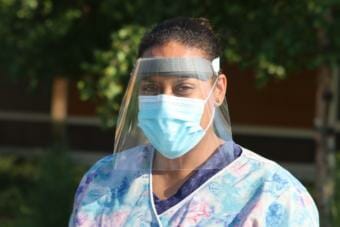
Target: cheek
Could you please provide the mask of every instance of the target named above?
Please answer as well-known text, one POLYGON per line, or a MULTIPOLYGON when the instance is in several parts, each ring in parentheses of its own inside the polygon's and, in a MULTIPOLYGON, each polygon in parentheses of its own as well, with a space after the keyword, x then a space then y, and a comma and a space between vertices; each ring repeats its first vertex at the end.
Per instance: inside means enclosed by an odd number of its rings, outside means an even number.
POLYGON ((200 85, 195 85, 195 88, 189 92, 188 96, 186 97, 192 98, 199 99, 203 100, 207 98, 208 94, 207 89, 206 89, 200 85))
POLYGON ((194 98, 203 99, 207 99, 209 95, 210 94, 210 97, 214 95, 210 93, 212 89, 210 81, 200 81, 196 84, 196 88, 194 92, 193 93, 194 98))

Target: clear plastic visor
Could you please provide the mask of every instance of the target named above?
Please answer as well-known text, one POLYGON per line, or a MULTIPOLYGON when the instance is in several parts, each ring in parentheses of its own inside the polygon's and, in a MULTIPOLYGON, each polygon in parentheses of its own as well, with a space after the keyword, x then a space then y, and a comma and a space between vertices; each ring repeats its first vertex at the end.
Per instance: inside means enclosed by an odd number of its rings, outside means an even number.
POLYGON ((226 79, 224 75, 219 75, 219 69, 217 60, 212 62, 198 57, 184 58, 144 58, 138 59, 130 79, 121 107, 116 128, 114 152, 114 168, 127 170, 170 171, 205 169, 214 169, 221 168, 226 163, 233 159, 234 154, 230 122, 227 103, 225 99, 226 79))

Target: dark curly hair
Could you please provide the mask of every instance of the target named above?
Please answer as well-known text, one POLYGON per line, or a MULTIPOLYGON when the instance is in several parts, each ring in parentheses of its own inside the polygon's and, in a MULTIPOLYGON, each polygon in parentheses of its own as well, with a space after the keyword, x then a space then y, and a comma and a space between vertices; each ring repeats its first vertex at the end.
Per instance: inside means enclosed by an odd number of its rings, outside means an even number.
POLYGON ((200 49, 206 53, 208 59, 211 60, 219 56, 220 56, 220 44, 219 40, 217 36, 214 32, 210 23, 208 19, 204 18, 196 18, 179 17, 170 19, 160 23, 151 29, 151 31, 145 34, 140 43, 138 53, 138 57, 140 57, 148 50, 156 46, 160 46, 172 41, 175 41, 186 46, 200 49))

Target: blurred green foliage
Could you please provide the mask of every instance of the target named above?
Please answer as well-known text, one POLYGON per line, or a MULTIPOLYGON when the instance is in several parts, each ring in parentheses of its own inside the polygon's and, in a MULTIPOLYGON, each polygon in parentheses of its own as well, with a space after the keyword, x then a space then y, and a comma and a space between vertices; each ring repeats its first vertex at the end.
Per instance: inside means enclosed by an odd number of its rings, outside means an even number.
POLYGON ((140 40, 145 31, 142 27, 128 25, 120 29, 115 33, 112 34, 111 41, 111 46, 109 50, 95 52, 95 63, 85 63, 81 66, 88 74, 82 80, 78 81, 78 87, 81 92, 81 100, 91 100, 100 99, 102 104, 98 107, 98 113, 102 120, 106 126, 113 127, 116 120, 117 115, 112 115, 112 113, 117 113, 119 110, 121 100, 124 93, 124 89, 129 79, 130 72, 136 58, 136 51, 140 40))
POLYGON ((224 57, 228 64, 236 64, 242 68, 250 68, 255 71, 258 85, 263 85, 270 79, 284 79, 292 70, 312 69, 324 64, 338 64, 340 57, 340 30, 336 28, 340 21, 340 0, 314 0, 244 1, 229 0, 221 1, 190 0, 178 2, 168 0, 160 1, 150 1, 144 0, 126 1, 110 0, 106 1, 84 0, 71 1, 59 0, 0 0, 0 71, 11 77, 28 81, 33 88, 41 80, 59 76, 71 78, 77 81, 83 100, 92 99, 98 102, 98 111, 106 126, 112 126, 115 121, 115 116, 134 61, 137 46, 141 36, 145 29, 164 19, 181 15, 209 18, 220 35, 224 48, 224 57), (320 35, 328 41, 325 45, 320 45, 320 35))
POLYGON ((46 151, 46 154, 30 158, 12 155, 2 155, 0 159, 0 179, 1 183, 0 192, 0 220, 1 226, 23 226, 27 227, 60 226, 67 226, 73 203, 73 197, 77 186, 87 166, 77 164, 72 161, 65 151, 46 151))

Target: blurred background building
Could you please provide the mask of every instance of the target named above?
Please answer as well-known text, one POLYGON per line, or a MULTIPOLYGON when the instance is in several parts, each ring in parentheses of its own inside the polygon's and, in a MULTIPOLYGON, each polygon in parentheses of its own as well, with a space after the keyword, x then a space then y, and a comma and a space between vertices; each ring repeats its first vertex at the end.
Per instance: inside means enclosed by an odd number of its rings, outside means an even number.
POLYGON ((228 77, 228 90, 227 95, 234 139, 237 143, 285 166, 298 177, 311 193, 319 208, 322 226, 331 226, 330 223, 340 223, 340 182, 340 168, 334 165, 340 158, 336 152, 340 147, 340 117, 339 71, 340 59, 340 1, 333 0, 269 1, 204 1, 190 0, 175 2, 171 0, 157 1, 126 1, 112 0, 102 1, 82 0, 76 1, 0 0, 0 182, 0 225, 5 221, 23 226, 31 226, 20 222, 25 218, 34 226, 65 226, 71 209, 74 190, 87 166, 77 170, 79 158, 84 159, 89 165, 103 155, 112 153, 114 140, 114 127, 120 103, 134 63, 139 42, 144 32, 157 22, 177 16, 205 17, 210 20, 220 35, 224 49, 221 57, 226 63, 224 70, 228 77), (75 163, 67 162, 68 154, 78 157, 75 163), (52 146, 56 141, 67 146, 56 149, 52 146), (56 203, 45 203, 53 198, 56 203))
MULTIPOLYGON (((315 114, 316 76, 315 71, 306 71, 290 76, 285 80, 278 80, 270 81, 266 86, 259 88, 255 86, 256 82, 252 72, 239 70, 234 67, 226 67, 225 70, 228 76, 228 100, 234 138, 236 142, 269 158, 290 166, 299 176, 311 181, 314 177, 315 141, 314 118, 315 114)), ((30 90, 19 81, 13 82, 1 76, 0 87, 0 150, 23 152, 30 152, 44 149, 52 143, 51 124, 51 111, 52 83, 40 84, 36 90, 30 90)), ((72 151, 100 156, 104 153, 109 153, 113 150, 114 128, 103 128, 96 114, 94 103, 81 101, 74 82, 70 82, 68 87, 67 100, 67 110, 66 127, 68 143, 72 151)), ((333 113, 337 118, 337 137, 339 140, 340 130, 339 101, 337 105, 332 108, 333 113)), ((339 81, 333 83, 336 92, 339 81)), ((339 93, 335 92, 337 101, 339 93)))

